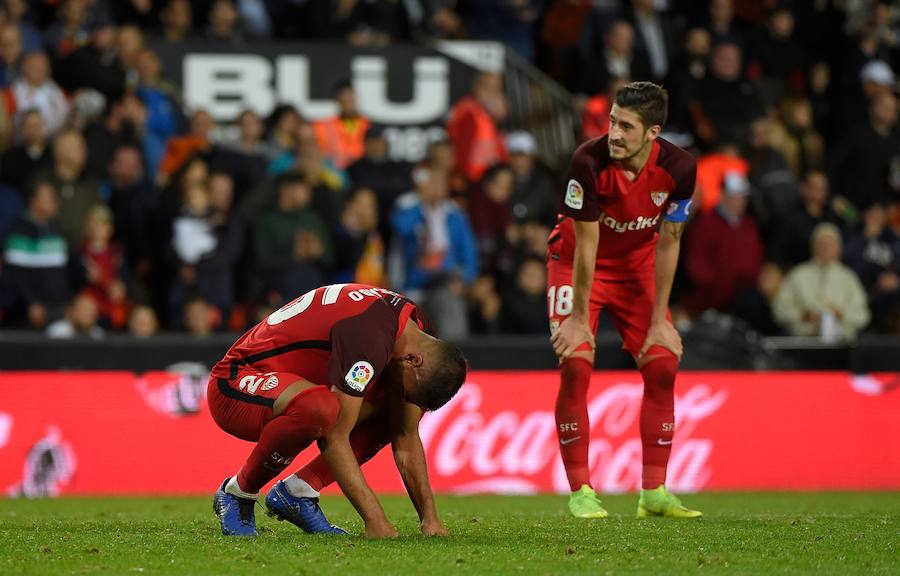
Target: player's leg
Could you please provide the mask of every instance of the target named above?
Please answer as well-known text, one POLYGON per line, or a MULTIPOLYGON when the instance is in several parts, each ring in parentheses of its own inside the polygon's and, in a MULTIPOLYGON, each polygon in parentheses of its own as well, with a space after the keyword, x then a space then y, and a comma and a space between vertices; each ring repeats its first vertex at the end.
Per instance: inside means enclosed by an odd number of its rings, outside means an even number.
POLYGON ((638 512, 639 517, 654 515, 678 517, 697 517, 702 513, 685 508, 665 487, 667 467, 672 448, 675 425, 674 402, 674 388, 678 367, 678 358, 668 349, 655 345, 650 347, 642 358, 636 357, 645 341, 651 318, 654 292, 653 279, 642 281, 616 283, 610 286, 610 302, 609 309, 618 330, 623 339, 625 349, 634 356, 644 383, 639 425, 642 445, 642 486, 638 512))
MULTIPOLYGON (((574 516, 584 518, 600 518, 608 516, 590 483, 589 462, 590 426, 587 408, 587 395, 595 356, 587 343, 569 358, 560 362, 560 383, 555 408, 555 415, 561 456, 572 493, 569 500, 569 509, 574 516)), ((571 268, 563 266, 552 260, 548 264, 548 310, 551 334, 558 328, 559 324, 571 314, 572 306, 571 268)), ((595 331, 600 310, 599 301, 592 296, 590 305, 591 325, 595 331)))
POLYGON ((224 481, 214 497, 214 509, 219 517, 223 533, 229 535, 256 535, 253 508, 261 488, 283 470, 295 456, 312 442, 326 433, 336 420, 339 407, 334 395, 324 387, 311 384, 292 374, 278 373, 257 373, 251 370, 243 370, 232 380, 218 379, 210 384, 210 410, 217 424, 227 432, 240 438, 258 442, 239 472, 224 481))
MULTIPOLYGON (((320 491, 335 481, 333 474, 323 455, 320 453, 296 473, 275 484, 266 499, 266 504, 270 515, 289 521, 309 533, 332 533, 335 528, 326 518, 319 505, 320 491)), ((360 466, 365 464, 390 442, 390 433, 388 413, 384 406, 373 406, 365 401, 361 414, 372 414, 354 428, 349 437, 350 444, 360 466)))

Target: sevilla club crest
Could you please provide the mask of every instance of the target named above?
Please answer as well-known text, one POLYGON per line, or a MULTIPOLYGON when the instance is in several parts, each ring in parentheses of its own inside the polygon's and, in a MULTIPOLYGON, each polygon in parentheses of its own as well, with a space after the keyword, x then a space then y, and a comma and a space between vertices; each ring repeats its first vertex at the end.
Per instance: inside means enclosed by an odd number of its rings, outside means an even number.
POLYGON ((658 207, 662 206, 666 200, 668 196, 668 192, 662 191, 655 191, 650 193, 653 203, 658 207))

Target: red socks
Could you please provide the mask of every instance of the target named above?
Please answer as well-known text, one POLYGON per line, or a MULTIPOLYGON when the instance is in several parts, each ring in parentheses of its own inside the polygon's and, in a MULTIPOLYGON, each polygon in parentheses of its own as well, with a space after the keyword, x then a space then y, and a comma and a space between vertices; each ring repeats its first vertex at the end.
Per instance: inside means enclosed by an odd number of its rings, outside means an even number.
POLYGON ((656 356, 640 369, 644 382, 644 393, 640 417, 640 429, 642 444, 643 464, 642 489, 654 489, 665 482, 667 465, 670 454, 675 423, 674 412, 674 384, 678 366, 678 360, 670 351, 658 346, 654 346, 647 352, 647 356, 656 356))
POLYGON ((560 367, 561 380, 555 410, 556 421, 562 459, 571 490, 576 491, 584 484, 590 485, 588 454, 590 435, 587 407, 587 396, 593 365, 585 359, 575 357, 564 361, 560 367))
MULTIPOLYGON (((368 461, 390 442, 390 431, 387 410, 382 411, 353 429, 349 437, 351 447, 360 465, 368 461)), ((335 481, 333 474, 323 455, 319 454, 299 471, 295 475, 306 482, 313 490, 320 491, 335 481)))
POLYGON ((322 437, 335 423, 340 409, 338 402, 333 393, 323 386, 317 386, 300 393, 291 400, 283 413, 266 424, 255 447, 237 476, 237 484, 243 492, 252 494, 257 493, 271 480, 281 473, 291 462, 296 455, 316 439, 322 437))

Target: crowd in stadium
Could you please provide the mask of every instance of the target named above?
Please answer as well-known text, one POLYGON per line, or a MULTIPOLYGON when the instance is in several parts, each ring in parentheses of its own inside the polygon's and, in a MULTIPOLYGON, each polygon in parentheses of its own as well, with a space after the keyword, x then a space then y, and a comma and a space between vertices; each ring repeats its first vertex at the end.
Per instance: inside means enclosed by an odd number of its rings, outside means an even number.
POLYGON ((201 335, 244 328, 306 290, 331 282, 355 281, 392 287, 423 301, 442 335, 547 333, 545 250, 565 175, 538 162, 536 141, 526 130, 508 130, 503 78, 486 72, 477 76, 470 94, 455 103, 446 120, 447 140, 431 145, 424 160, 413 165, 391 159, 384 129, 360 115, 351 84, 335 87, 340 116, 312 121, 290 105, 280 105, 265 118, 248 109, 233 120, 238 130, 220 131, 208 111, 188 109, 151 46, 203 39, 209 46, 246 45, 256 38, 336 41, 369 47, 434 38, 499 39, 573 93, 582 140, 604 135, 614 90, 631 80, 662 82, 671 98, 664 136, 698 156, 698 186, 673 300, 673 312, 681 327, 709 308, 740 317, 760 333, 852 338, 861 331, 900 334, 900 140, 897 73, 900 69, 900 7, 890 1, 606 0, 406 0, 398 3, 357 0, 3 0, 0 4, 0 240, 0 311, 3 327, 42 330, 56 337, 121 331, 143 337, 165 329, 201 335))

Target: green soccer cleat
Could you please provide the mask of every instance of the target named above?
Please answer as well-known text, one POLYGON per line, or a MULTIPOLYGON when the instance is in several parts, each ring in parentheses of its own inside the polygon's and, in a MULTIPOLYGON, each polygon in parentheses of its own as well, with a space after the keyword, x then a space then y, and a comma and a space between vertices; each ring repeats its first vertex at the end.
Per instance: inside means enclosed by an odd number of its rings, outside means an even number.
POLYGON ((594 490, 586 484, 581 486, 579 490, 572 493, 569 499, 568 506, 571 514, 577 518, 606 518, 609 514, 601 505, 601 501, 594 490))
POLYGON ((702 516, 702 512, 686 508, 681 502, 678 497, 671 493, 662 484, 655 489, 651 490, 641 490, 637 514, 637 518, 644 518, 658 516, 676 518, 697 518, 702 516))

